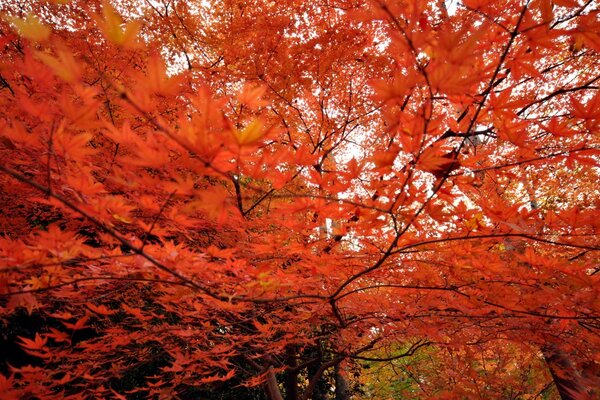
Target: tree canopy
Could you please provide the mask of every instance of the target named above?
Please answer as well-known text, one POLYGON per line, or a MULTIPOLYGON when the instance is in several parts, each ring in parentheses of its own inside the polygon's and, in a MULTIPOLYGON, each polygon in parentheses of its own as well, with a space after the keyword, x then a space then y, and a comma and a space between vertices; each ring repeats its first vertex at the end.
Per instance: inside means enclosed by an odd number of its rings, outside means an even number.
POLYGON ((535 398, 594 399, 600 386, 600 190, 600 43, 599 4, 593 0, 319 0, 313 1, 23 0, 0 3, 0 323, 3 331, 0 362, 0 391, 6 399, 67 398, 363 399, 531 399, 535 398))

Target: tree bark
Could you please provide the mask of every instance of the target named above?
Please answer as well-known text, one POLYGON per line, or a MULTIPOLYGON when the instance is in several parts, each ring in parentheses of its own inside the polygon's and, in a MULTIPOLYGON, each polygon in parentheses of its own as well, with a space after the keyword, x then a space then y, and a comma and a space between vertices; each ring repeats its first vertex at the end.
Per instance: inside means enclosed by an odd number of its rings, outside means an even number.
POLYGON ((542 352, 560 396, 562 400, 578 400, 585 399, 587 395, 586 387, 582 384, 582 379, 581 375, 572 361, 566 353, 553 344, 548 344, 542 350, 542 352))
POLYGON ((323 378, 323 373, 330 368, 335 366, 344 360, 344 357, 339 357, 319 365, 318 368, 309 368, 309 376, 311 376, 308 385, 304 394, 301 400, 326 400, 328 389, 327 383, 323 378))
POLYGON ((350 388, 347 380, 345 376, 342 364, 337 364, 335 367, 335 400, 350 400, 350 388))
POLYGON ((290 369, 286 370, 285 381, 285 388, 286 400, 299 400, 298 381, 298 373, 296 359, 296 351, 295 346, 289 346, 286 351, 287 364, 290 369))
POLYGON ((269 366, 266 373, 266 380, 264 388, 268 399, 271 400, 283 400, 277 381, 274 371, 273 367, 269 366))

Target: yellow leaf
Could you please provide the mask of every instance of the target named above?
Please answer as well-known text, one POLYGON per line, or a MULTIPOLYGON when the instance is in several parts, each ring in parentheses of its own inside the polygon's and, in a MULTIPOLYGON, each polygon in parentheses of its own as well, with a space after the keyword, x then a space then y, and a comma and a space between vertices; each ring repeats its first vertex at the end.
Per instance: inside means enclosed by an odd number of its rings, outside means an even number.
POLYGON ((46 288, 50 286, 50 277, 48 276, 43 276, 39 277, 31 277, 30 279, 23 281, 26 283, 30 284, 32 290, 42 289, 46 288))
POLYGON ((125 216, 121 216, 121 215, 115 213, 114 215, 113 213, 113 218, 121 222, 128 224, 132 223, 132 220, 129 218, 125 216))
POLYGON ((36 16, 32 14, 28 14, 25 19, 23 19, 16 17, 6 17, 6 20, 13 25, 16 29, 20 36, 36 42, 44 41, 48 38, 51 32, 51 28, 43 24, 36 16))
POLYGON ((257 119, 255 119, 242 130, 240 131, 235 130, 235 138, 237 142, 240 146, 251 145, 259 141, 263 137, 266 132, 263 128, 261 121, 257 119))
POLYGON ((57 58, 45 52, 36 52, 36 56, 45 64, 52 69, 57 76, 67 82, 72 82, 76 80, 80 77, 81 73, 79 66, 71 53, 65 48, 61 48, 57 50, 57 58))
POLYGON ((482 222, 483 215, 482 213, 478 213, 473 216, 473 217, 469 219, 464 221, 465 226, 466 226, 469 231, 474 231, 478 229, 479 228, 484 226, 482 222))
POLYGON ((99 20, 97 21, 105 36, 113 43, 127 47, 133 47, 136 43, 137 35, 142 25, 138 21, 134 21, 124 24, 124 21, 109 2, 105 1, 102 8, 102 14, 103 20, 99 20), (123 25, 125 26, 123 30, 123 25))
POLYGON ((506 245, 503 243, 499 243, 495 245, 494 244, 493 249, 503 252, 506 251, 506 245))
POLYGON ((102 9, 102 13, 104 18, 104 32, 109 39, 113 41, 118 43, 122 41, 123 32, 121 28, 123 22, 122 18, 118 15, 116 11, 108 2, 104 2, 102 9))

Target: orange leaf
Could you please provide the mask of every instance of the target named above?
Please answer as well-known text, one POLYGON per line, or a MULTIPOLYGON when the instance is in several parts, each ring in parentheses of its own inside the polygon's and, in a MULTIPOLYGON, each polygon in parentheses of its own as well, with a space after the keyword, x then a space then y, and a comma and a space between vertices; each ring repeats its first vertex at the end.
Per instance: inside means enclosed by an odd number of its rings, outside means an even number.
POLYGON ((238 94, 238 99, 242 104, 246 106, 252 110, 255 110, 268 104, 268 102, 264 100, 260 100, 266 91, 266 87, 262 86, 257 86, 253 84, 246 83, 243 88, 238 94))
POLYGON ((108 309, 109 308, 104 305, 99 305, 97 306, 91 303, 86 303, 86 306, 92 311, 98 314, 106 316, 115 314, 117 312, 116 311, 108 309))

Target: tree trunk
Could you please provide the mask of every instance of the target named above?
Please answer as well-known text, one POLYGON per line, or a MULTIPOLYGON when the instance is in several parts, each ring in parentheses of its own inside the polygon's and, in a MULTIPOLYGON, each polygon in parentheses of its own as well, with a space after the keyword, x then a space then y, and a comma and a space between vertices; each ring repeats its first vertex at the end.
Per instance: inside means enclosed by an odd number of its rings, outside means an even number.
POLYGON ((276 377, 272 366, 269 366, 267 370, 266 381, 264 387, 266 395, 269 400, 284 400, 279 389, 276 377))
POLYGON ((343 365, 338 363, 335 367, 335 400, 350 400, 350 390, 348 382, 345 376, 343 365))
POLYGON ((327 393, 329 388, 325 379, 323 375, 328 366, 327 365, 315 363, 315 364, 308 367, 308 373, 310 378, 308 387, 307 387, 305 395, 305 399, 320 400, 327 400, 327 393))
POLYGON ((551 344, 543 347, 542 352, 560 396, 562 400, 581 400, 587 398, 587 392, 585 387, 582 383, 582 379, 581 375, 574 364, 566 353, 555 345, 551 344))
POLYGON ((297 364, 296 361, 296 351, 295 346, 289 346, 286 350, 287 365, 291 368, 286 371, 285 380, 285 388, 286 400, 299 400, 298 381, 298 372, 296 369, 297 364))

